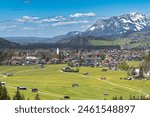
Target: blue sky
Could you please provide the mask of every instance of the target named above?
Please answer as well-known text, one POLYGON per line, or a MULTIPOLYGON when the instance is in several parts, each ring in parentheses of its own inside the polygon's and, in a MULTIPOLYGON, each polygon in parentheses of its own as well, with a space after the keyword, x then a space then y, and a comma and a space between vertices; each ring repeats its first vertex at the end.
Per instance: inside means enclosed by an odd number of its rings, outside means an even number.
POLYGON ((113 16, 120 15, 131 12, 137 12, 146 13, 150 12, 150 0, 0 0, 0 15, 1 13, 0 22, 0 36, 42 36, 51 37, 55 36, 59 34, 65 34, 70 31, 78 31, 76 30, 82 31, 86 30, 91 25, 98 19, 102 17, 108 17, 113 16))

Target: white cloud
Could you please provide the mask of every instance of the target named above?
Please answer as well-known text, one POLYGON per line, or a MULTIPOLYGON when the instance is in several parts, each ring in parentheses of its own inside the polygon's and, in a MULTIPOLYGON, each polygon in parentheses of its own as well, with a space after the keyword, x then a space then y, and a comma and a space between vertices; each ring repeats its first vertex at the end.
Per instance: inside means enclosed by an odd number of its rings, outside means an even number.
POLYGON ((33 36, 31 35, 38 36, 35 34, 41 34, 41 36, 45 35, 46 36, 57 36, 59 31, 61 36, 61 34, 69 33, 67 32, 75 30, 83 31, 87 28, 91 26, 88 26, 93 24, 93 20, 97 17, 92 17, 96 15, 97 14, 91 13, 78 13, 74 14, 66 16, 61 15, 57 16, 43 17, 44 18, 33 16, 23 16, 13 20, 9 20, 1 22, 0 23, 0 33, 1 35, 10 36, 14 35, 17 36, 25 36, 23 35, 33 36), (9 34, 8 32, 9 30, 9 34), (65 26, 67 27, 64 27, 65 26))
POLYGON ((38 17, 26 16, 21 17, 24 19, 31 20, 29 19, 36 20, 40 18, 38 17))
POLYGON ((49 18, 42 18, 30 16, 24 16, 18 19, 16 19, 16 21, 24 23, 23 22, 37 23, 46 23, 55 22, 64 21, 67 19, 65 17, 61 16, 57 16, 49 18))
POLYGON ((21 29, 25 30, 34 30, 36 28, 27 27, 25 27, 21 29))
POLYGON ((67 19, 62 16, 55 16, 57 17, 49 18, 45 18, 40 21, 42 22, 56 22, 65 20, 67 19))
POLYGON ((47 23, 58 22, 59 25, 59 21, 60 22, 63 22, 67 24, 69 23, 70 24, 70 23, 73 24, 71 23, 75 24, 75 21, 72 21, 74 19, 75 20, 76 18, 91 17, 96 16, 96 14, 94 13, 76 13, 71 15, 70 15, 66 17, 64 16, 58 16, 47 18, 41 18, 33 16, 24 16, 20 18, 19 18, 15 20, 22 23, 26 22, 35 23, 42 23, 40 24, 45 23, 47 23), (67 21, 68 23, 66 23, 67 21))
POLYGON ((58 26, 69 25, 74 24, 85 23, 89 23, 89 21, 68 21, 64 22, 58 22, 51 25, 54 26, 58 26))
POLYGON ((47 18, 45 19, 40 20, 43 22, 54 22, 59 21, 59 19, 51 18, 47 18))
POLYGON ((94 13, 76 13, 69 16, 72 18, 76 18, 83 17, 92 17, 97 15, 94 13))
POLYGON ((12 28, 16 28, 18 26, 14 25, 7 25, 9 26, 2 25, 4 26, 0 26, 0 30, 3 30, 12 28))
POLYGON ((91 27, 91 25, 83 25, 80 27, 85 29, 91 27))
POLYGON ((22 22, 33 22, 35 20, 39 20, 40 18, 39 17, 27 16, 23 16, 22 18, 16 19, 17 21, 22 22))

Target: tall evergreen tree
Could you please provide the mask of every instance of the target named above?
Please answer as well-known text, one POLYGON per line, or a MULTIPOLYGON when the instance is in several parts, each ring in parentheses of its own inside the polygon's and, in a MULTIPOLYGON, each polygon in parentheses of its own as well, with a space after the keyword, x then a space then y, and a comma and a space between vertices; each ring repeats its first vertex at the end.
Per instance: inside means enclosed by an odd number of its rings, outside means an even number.
POLYGON ((2 86, 0 82, 0 98, 1 100, 2 92, 2 86))
POLYGON ((10 97, 7 91, 6 87, 2 86, 0 82, 0 100, 10 100, 10 97))
POLYGON ((35 100, 41 100, 39 95, 38 92, 35 96, 35 100))
POLYGON ((24 95, 19 92, 19 90, 17 90, 15 95, 13 96, 13 100, 25 100, 25 99, 24 95))
POLYGON ((142 79, 144 77, 143 68, 141 65, 140 67, 139 75, 142 79))
POLYGON ((120 95, 119 100, 123 100, 123 97, 121 96, 120 95))

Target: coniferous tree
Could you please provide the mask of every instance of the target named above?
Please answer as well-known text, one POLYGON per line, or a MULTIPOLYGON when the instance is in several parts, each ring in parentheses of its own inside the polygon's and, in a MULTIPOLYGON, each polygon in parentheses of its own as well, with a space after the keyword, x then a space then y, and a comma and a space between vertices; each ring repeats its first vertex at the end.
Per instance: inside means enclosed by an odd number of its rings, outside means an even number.
POLYGON ((10 98, 7 91, 6 87, 2 87, 2 89, 1 100, 10 100, 10 98))
POLYGON ((119 100, 123 100, 123 97, 121 96, 120 95, 119 100))
POLYGON ((117 100, 119 99, 115 96, 114 98, 113 96, 113 100, 117 100))
POLYGON ((141 65, 140 68, 139 75, 142 79, 144 76, 143 71, 143 67, 141 65))
POLYGON ((10 100, 10 97, 7 91, 6 87, 2 86, 0 82, 0 100, 10 100))
POLYGON ((19 92, 19 90, 17 90, 15 95, 13 96, 13 100, 25 100, 25 99, 24 95, 19 92))
POLYGON ((35 96, 35 100, 41 100, 39 95, 38 92, 35 96))
POLYGON ((130 100, 132 100, 132 97, 130 93, 129 101, 130 100))
POLYGON ((2 86, 0 82, 0 98, 1 100, 2 92, 2 86))

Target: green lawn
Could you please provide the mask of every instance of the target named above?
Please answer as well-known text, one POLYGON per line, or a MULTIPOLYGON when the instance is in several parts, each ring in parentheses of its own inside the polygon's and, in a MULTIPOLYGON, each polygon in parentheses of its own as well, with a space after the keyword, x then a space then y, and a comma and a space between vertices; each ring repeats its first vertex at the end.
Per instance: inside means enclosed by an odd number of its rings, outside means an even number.
POLYGON ((150 94, 150 81, 145 80, 141 80, 137 81, 136 80, 128 81, 120 80, 120 77, 126 77, 127 73, 123 71, 112 71, 102 72, 100 68, 84 67, 80 67, 80 72, 78 73, 64 73, 59 71, 59 69, 64 67, 67 65, 46 65, 45 68, 39 68, 36 66, 0 66, 0 74, 4 72, 9 72, 14 73, 14 76, 10 77, 6 77, 0 76, 0 81, 6 82, 6 85, 9 93, 11 97, 13 96, 16 90, 16 87, 21 86, 25 86, 29 89, 25 91, 21 91, 25 96, 25 98, 34 99, 34 97, 36 93, 32 93, 31 90, 33 88, 38 88, 41 99, 46 100, 57 100, 62 99, 64 95, 68 95, 69 96, 74 100, 78 99, 85 100, 90 99, 88 100, 95 99, 112 99, 113 96, 123 96, 127 100, 130 95, 131 94, 136 96, 143 95, 144 95, 143 92, 149 94, 150 94), (79 84, 79 87, 73 87, 71 85, 75 83, 79 84), (83 76, 82 74, 86 72, 88 72, 90 76, 83 76), (106 80, 100 80, 101 77, 106 77, 106 80), (104 93, 108 93, 110 95, 106 96, 105 97, 104 93))

